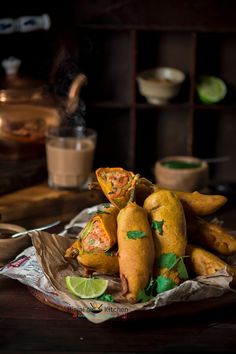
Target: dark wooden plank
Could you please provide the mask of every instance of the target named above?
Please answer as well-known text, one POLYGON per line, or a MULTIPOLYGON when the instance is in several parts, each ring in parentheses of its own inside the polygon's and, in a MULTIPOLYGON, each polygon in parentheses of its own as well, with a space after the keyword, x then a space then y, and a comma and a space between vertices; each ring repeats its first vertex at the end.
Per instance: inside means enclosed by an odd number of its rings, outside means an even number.
POLYGON ((91 191, 87 190, 75 191, 67 191, 65 190, 61 191, 52 189, 47 186, 47 183, 40 184, 13 192, 0 197, 0 210, 1 222, 21 222, 21 224, 27 227, 33 224, 32 227, 37 226, 45 222, 50 222, 56 218, 62 221, 67 221, 75 216, 78 212, 87 207, 98 204, 106 200, 101 191, 91 191))
POLYGON ((169 0, 163 1, 150 0, 144 4, 143 0, 133 1, 126 0, 118 1, 98 1, 89 3, 85 0, 78 2, 74 1, 74 14, 75 22, 81 24, 91 24, 102 25, 117 27, 127 26, 130 28, 135 28, 140 27, 173 30, 179 29, 184 30, 219 30, 224 31, 235 30, 235 17, 236 3, 232 0, 227 0, 224 2, 217 0, 212 0, 204 1, 200 0, 190 1, 186 0, 178 1, 169 0))
POLYGON ((46 167, 46 163, 44 158, 39 159, 29 160, 26 161, 22 160, 18 160, 14 161, 8 160, 0 161, 0 195, 2 195, 24 188, 28 187, 41 182, 46 179, 47 174, 46 167))
POLYGON ((236 325, 235 311, 232 306, 216 309, 198 314, 183 316, 169 316, 160 318, 156 316, 142 316, 142 313, 132 318, 113 320, 97 325, 90 322, 83 318, 76 318, 71 315, 59 311, 40 303, 28 292, 26 287, 13 280, 1 278, 0 283, 0 352, 11 353, 31 352, 36 353, 132 353, 148 353, 193 352, 201 351, 219 353, 224 352, 233 354, 236 343, 235 333, 236 325))

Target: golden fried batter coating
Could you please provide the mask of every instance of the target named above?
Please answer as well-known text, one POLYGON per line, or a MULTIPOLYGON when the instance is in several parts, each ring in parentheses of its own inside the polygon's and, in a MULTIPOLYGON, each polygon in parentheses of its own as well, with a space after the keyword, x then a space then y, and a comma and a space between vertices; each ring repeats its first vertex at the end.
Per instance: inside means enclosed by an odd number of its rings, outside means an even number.
POLYGON ((214 223, 208 222, 200 218, 194 217, 190 217, 187 222, 188 234, 188 238, 190 242, 195 243, 208 248, 212 250, 217 252, 218 254, 227 256, 232 255, 236 253, 236 237, 229 233, 222 227, 214 223))
POLYGON ((236 283, 236 268, 233 267, 225 262, 221 259, 215 255, 198 246, 190 244, 188 244, 186 248, 186 255, 190 255, 190 262, 192 269, 195 273, 197 275, 203 276, 207 276, 215 274, 218 270, 226 269, 229 274, 233 277, 232 284, 235 285, 236 283))
POLYGON ((160 268, 158 261, 163 254, 175 254, 177 258, 185 255, 185 250, 187 242, 186 235, 186 223, 183 208, 178 198, 173 192, 166 190, 162 190, 160 189, 150 195, 144 202, 144 207, 149 213, 151 219, 154 238, 156 257, 157 262, 154 271, 154 275, 164 274, 169 277, 175 279, 176 284, 179 284, 180 280, 176 274, 176 270, 169 271, 164 268, 160 268))
POLYGON ((151 229, 150 227, 146 210, 139 206, 135 203, 129 202, 126 207, 120 210, 117 220, 118 228, 117 234, 118 240, 118 251, 119 259, 120 277, 122 282, 123 292, 130 303, 134 303, 137 302, 139 292, 148 286, 153 271, 154 255, 154 247, 151 229))

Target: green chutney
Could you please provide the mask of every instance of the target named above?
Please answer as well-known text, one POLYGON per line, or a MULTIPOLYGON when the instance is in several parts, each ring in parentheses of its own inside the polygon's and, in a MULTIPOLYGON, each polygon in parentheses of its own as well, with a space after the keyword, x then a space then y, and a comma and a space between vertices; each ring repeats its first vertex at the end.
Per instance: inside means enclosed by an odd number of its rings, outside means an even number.
POLYGON ((172 169, 190 169, 197 168, 201 167, 202 164, 199 162, 191 162, 183 161, 172 160, 168 161, 165 161, 160 164, 163 166, 172 169))

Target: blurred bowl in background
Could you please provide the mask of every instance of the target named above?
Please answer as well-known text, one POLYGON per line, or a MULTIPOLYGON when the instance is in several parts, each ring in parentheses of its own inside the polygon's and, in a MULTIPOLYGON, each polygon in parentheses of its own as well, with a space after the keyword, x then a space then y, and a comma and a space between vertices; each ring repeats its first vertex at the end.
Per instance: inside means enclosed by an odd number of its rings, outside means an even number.
POLYGON ((18 237, 19 238, 11 238, 12 235, 16 233, 21 232, 27 230, 23 227, 18 225, 5 223, 0 223, 0 266, 2 266, 13 260, 18 254, 26 248, 31 245, 31 240, 30 236, 26 234, 18 237))
POLYGON ((138 74, 137 79, 139 90, 141 95, 145 96, 148 102, 152 104, 158 104, 156 105, 164 104, 168 103, 169 100, 176 97, 179 93, 182 84, 186 77, 184 73, 176 68, 166 67, 159 67, 143 71, 138 74))
POLYGON ((200 190, 207 186, 208 182, 208 166, 207 162, 195 157, 187 156, 170 156, 160 160, 156 162, 155 167, 155 175, 156 183, 161 187, 173 190, 177 190, 182 191, 191 192, 200 190))

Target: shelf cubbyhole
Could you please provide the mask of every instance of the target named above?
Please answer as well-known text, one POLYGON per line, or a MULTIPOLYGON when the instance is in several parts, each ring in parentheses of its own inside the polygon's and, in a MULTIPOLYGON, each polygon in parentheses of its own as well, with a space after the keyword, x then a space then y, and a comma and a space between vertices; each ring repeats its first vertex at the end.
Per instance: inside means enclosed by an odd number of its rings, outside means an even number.
POLYGON ((101 167, 120 166, 129 169, 132 164, 131 157, 132 157, 131 152, 133 150, 131 138, 131 130, 129 122, 130 111, 127 109, 121 109, 117 110, 113 109, 103 109, 95 110, 91 108, 87 113, 87 125, 96 130, 98 135, 96 152, 94 164, 96 168, 101 167))
POLYGON ((186 155, 187 153, 186 147, 187 135, 187 117, 189 113, 188 109, 184 110, 151 110, 147 116, 146 112, 142 110, 138 111, 137 116, 137 129, 136 152, 136 170, 140 173, 153 179, 154 177, 154 165, 157 160, 166 156, 181 155, 186 155))
MULTIPOLYGON (((202 75, 212 75, 220 78, 224 81, 227 86, 227 94, 224 100, 222 100, 219 105, 224 104, 222 105, 232 104, 236 99, 236 53, 235 48, 236 38, 236 34, 232 33, 202 33, 198 34, 197 45, 196 73, 196 83, 198 82, 198 78, 202 75)), ((195 99, 196 103, 201 103, 196 92, 195 93, 195 99)))
POLYGON ((87 96, 87 100, 94 102, 101 102, 105 101, 110 103, 129 104, 131 100, 132 80, 132 51, 130 31, 125 31, 87 30, 80 30, 79 37, 79 65, 88 78, 87 96))
MULTIPOLYGON (((190 97, 190 77, 192 54, 192 37, 190 33, 166 31, 168 32, 156 31, 138 31, 137 42, 137 74, 142 71, 160 66, 169 67, 173 67, 184 72, 186 76, 186 79, 181 88, 180 92, 176 98, 171 101, 173 102, 181 102, 181 103, 189 101, 190 97)), ((145 98, 139 94, 138 85, 136 91, 137 95, 136 98, 138 102, 146 102, 145 98)))

